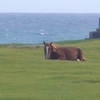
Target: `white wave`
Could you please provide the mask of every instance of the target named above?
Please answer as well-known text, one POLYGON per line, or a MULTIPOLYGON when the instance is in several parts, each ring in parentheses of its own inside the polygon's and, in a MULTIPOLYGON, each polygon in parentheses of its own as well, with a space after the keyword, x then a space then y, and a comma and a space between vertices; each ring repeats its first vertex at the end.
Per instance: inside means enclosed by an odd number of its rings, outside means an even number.
POLYGON ((43 33, 39 33, 42 35, 46 34, 42 32, 43 33))
POLYGON ((9 34, 6 34, 6 36, 9 36, 9 34))
POLYGON ((16 40, 16 38, 13 38, 13 40, 16 40))

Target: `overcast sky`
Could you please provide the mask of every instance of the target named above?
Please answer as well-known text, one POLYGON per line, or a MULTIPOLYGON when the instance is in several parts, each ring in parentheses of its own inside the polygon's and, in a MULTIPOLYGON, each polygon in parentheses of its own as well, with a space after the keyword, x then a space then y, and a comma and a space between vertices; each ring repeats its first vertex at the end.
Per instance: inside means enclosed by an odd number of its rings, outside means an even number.
POLYGON ((0 13, 7 12, 7 13, 10 12, 17 12, 21 13, 19 12, 28 13, 26 12, 31 13, 100 13, 100 0, 0 0, 0 13))

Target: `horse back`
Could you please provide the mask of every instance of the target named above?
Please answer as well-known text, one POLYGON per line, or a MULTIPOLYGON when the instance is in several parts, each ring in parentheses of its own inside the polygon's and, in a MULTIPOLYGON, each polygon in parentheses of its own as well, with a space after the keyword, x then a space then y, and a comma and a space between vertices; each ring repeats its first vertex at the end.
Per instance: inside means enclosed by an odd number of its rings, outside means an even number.
POLYGON ((62 50, 64 53, 66 57, 66 60, 75 60, 79 59, 81 61, 85 61, 86 60, 83 56, 83 52, 81 48, 77 47, 63 47, 62 50))
POLYGON ((68 60, 77 60, 78 56, 78 52, 76 47, 61 47, 59 51, 62 52, 63 55, 65 55, 65 59, 68 60))

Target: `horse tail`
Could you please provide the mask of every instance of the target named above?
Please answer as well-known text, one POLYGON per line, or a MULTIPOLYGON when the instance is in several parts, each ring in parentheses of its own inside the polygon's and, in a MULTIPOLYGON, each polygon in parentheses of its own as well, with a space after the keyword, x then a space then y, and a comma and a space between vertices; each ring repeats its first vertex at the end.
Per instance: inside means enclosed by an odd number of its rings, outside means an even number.
POLYGON ((83 56, 83 52, 81 48, 78 47, 77 49, 78 53, 78 59, 81 61, 86 61, 86 60, 83 56))
POLYGON ((83 61, 86 61, 86 58, 83 58, 83 61))

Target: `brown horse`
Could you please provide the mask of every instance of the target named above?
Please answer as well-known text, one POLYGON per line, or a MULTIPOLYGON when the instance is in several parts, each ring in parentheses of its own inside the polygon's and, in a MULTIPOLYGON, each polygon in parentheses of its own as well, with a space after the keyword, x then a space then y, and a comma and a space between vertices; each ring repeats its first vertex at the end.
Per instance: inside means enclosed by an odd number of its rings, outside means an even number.
POLYGON ((81 48, 77 47, 71 47, 67 46, 65 47, 61 47, 56 44, 52 43, 54 42, 48 43, 47 43, 43 41, 44 45, 44 50, 45 58, 48 59, 52 59, 67 60, 72 60, 81 61, 85 61, 86 60, 83 56, 83 52, 81 48))

